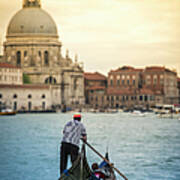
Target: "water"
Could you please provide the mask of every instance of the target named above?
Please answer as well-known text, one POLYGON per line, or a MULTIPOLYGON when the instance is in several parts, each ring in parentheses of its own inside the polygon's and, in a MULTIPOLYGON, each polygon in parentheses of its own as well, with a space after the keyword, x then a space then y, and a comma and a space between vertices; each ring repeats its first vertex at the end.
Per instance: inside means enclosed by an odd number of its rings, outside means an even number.
MULTIPOLYGON (((153 113, 144 117, 127 113, 105 114, 99 114, 83 113, 83 122, 87 129, 88 137, 88 142, 101 153, 104 154, 108 148, 111 160, 117 168, 131 180, 180 180, 180 121, 177 119, 163 119, 157 118, 153 113)), ((62 131, 63 127, 68 120, 72 119, 72 113, 67 114, 30 114, 18 115, 10 117, 0 117, 0 180, 56 180, 59 176, 59 146, 62 135, 62 131)), ((87 157, 90 164, 101 161, 99 157, 87 147, 87 157)), ((119 180, 123 178, 118 177, 119 180)))

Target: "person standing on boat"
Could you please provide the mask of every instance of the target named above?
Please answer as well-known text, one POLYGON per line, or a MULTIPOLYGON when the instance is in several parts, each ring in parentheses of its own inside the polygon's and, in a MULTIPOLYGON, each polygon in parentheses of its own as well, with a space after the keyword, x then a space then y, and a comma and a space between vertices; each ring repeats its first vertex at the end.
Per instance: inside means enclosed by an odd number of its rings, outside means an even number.
POLYGON ((86 130, 84 126, 81 122, 81 115, 79 114, 74 114, 73 119, 73 120, 68 122, 65 126, 63 132, 63 138, 61 143, 60 154, 60 174, 62 174, 67 167, 68 156, 72 157, 71 158, 71 162, 73 163, 76 159, 78 155, 79 148, 79 144, 81 137, 85 142, 87 139, 86 130))

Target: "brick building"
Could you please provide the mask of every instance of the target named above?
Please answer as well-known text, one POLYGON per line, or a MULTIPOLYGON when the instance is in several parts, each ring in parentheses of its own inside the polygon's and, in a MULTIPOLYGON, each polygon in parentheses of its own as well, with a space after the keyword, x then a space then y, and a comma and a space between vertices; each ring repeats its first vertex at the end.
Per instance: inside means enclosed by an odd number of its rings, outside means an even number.
POLYGON ((170 70, 164 67, 147 67, 144 69, 137 69, 129 66, 125 66, 115 70, 111 70, 108 74, 107 100, 109 107, 114 108, 122 107, 133 108, 135 107, 140 108, 144 107, 148 108, 160 103, 161 104, 174 104, 178 102, 178 97, 179 97, 178 93, 177 82, 177 76, 176 72, 170 70))
POLYGON ((97 108, 103 108, 105 104, 105 98, 107 86, 107 77, 100 73, 96 72, 94 73, 84 73, 85 91, 85 98, 86 104, 90 106, 90 107, 97 108))
POLYGON ((164 67, 146 67, 143 74, 144 78, 144 82, 143 85, 144 87, 152 90, 155 96, 155 101, 156 103, 167 104, 174 104, 178 103, 178 96, 179 98, 177 83, 177 73, 168 69, 164 67))
POLYGON ((153 91, 144 87, 143 86, 143 69, 136 69, 132 67, 128 66, 124 66, 124 67, 119 68, 116 70, 111 70, 108 74, 108 83, 107 94, 107 98, 109 101, 109 107, 113 108, 124 107, 132 108, 137 107, 137 108, 152 105, 154 100, 153 91))

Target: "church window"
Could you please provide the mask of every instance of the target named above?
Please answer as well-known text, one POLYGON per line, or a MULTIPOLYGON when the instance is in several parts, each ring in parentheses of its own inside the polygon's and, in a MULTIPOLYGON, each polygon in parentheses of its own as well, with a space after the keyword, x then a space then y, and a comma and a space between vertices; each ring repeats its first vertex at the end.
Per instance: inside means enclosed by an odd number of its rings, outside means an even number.
POLYGON ((38 52, 39 56, 40 58, 41 56, 41 51, 38 52))
POLYGON ((24 57, 28 56, 27 55, 27 51, 24 51, 24 57))
POLYGON ((17 98, 17 94, 14 94, 13 97, 15 100, 17 98))
POLYGON ((17 66, 20 66, 21 64, 21 52, 19 51, 17 51, 16 56, 16 62, 17 66))
POLYGON ((46 97, 44 93, 42 96, 42 99, 45 99, 46 97))
POLYGON ((16 112, 17 108, 17 102, 15 100, 13 107, 13 108, 16 112))
POLYGON ((31 111, 32 107, 32 102, 28 102, 28 110, 31 111))
POLYGON ((49 55, 48 51, 45 51, 44 54, 44 61, 45 65, 49 65, 49 55))
POLYGON ((78 89, 77 88, 77 79, 74 79, 74 90, 78 89))
POLYGON ((49 77, 45 80, 45 84, 56 84, 57 80, 56 82, 56 79, 51 76, 49 77))
POLYGON ((29 93, 28 98, 31 99, 32 97, 31 93, 30 95, 29 93))
POLYGON ((42 109, 45 110, 46 104, 45 102, 42 102, 42 109))

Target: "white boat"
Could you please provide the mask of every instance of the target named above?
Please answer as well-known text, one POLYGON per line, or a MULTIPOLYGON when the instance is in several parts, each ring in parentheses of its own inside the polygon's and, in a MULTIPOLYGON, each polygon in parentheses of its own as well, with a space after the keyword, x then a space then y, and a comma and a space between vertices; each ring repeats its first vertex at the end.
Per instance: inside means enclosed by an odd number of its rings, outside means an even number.
POLYGON ((6 115, 4 116, 11 115, 16 115, 16 111, 14 111, 11 109, 3 109, 0 111, 0 115, 6 115))

